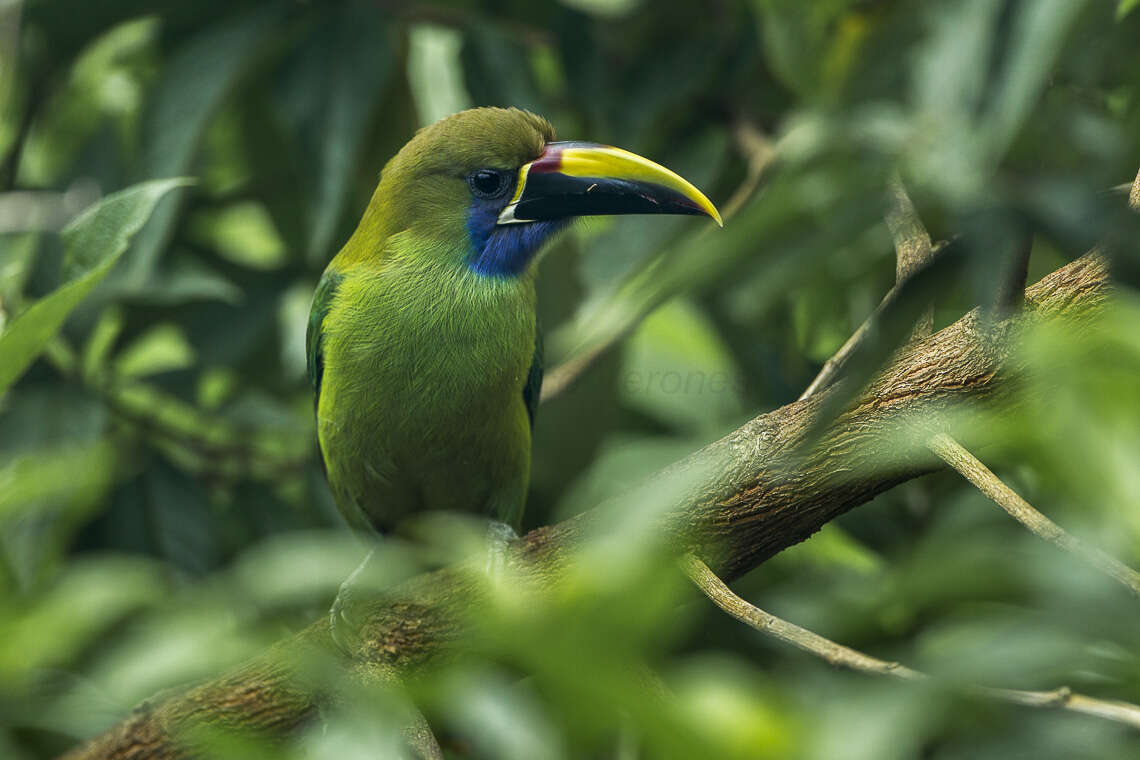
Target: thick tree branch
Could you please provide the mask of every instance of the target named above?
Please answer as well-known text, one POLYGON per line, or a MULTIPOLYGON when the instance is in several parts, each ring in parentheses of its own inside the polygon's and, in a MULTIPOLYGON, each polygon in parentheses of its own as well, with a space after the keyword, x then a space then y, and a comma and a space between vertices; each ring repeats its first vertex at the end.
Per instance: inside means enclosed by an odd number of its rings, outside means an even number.
MULTIPOLYGON (((757 630, 777 638, 835 665, 871 674, 890 676, 907 680, 924 680, 927 675, 893 662, 882 661, 767 613, 736 595, 710 568, 690 553, 681 558, 684 571, 709 599, 731 616, 757 630)), ((1085 546, 1023 500, 949 435, 939 432, 928 444, 932 451, 1035 534, 1081 557, 1140 596, 1140 574, 1115 559, 1085 546)), ((896 248, 896 287, 932 260, 935 251, 897 172, 889 180, 891 202, 885 219, 896 248)), ((1140 706, 1114 701, 1105 701, 1073 693, 1066 686, 1048 692, 975 687, 971 691, 987 698, 1035 707, 1072 710, 1140 727, 1140 706)), ((996 317, 1010 317, 1023 306, 1032 236, 1027 234, 1013 253, 995 304, 996 317)), ((826 364, 801 397, 801 400, 823 389, 835 376, 866 336, 872 319, 866 320, 826 364)), ((933 308, 928 308, 920 318, 911 335, 916 339, 932 332, 933 308)), ((1140 173, 1133 188, 1133 206, 1140 202, 1140 173)))
MULTIPOLYGON (((940 464, 925 446, 931 430, 911 441, 903 433, 943 410, 961 404, 1006 408, 1016 401, 1008 379, 1009 348, 1002 338, 1016 331, 983 326, 983 317, 973 312, 946 329, 904 348, 849 409, 835 419, 813 445, 800 449, 829 390, 765 414, 657 475, 646 492, 628 498, 671 499, 663 507, 658 530, 680 550, 690 549, 729 581, 785 548, 803 540, 832 519, 901 482, 936 469, 940 464)), ((331 655, 328 623, 324 618, 246 666, 171 697, 141 707, 108 732, 74 751, 71 758, 180 758, 179 732, 203 720, 277 736, 299 728, 315 716, 320 692, 296 664, 331 655)), ((463 633, 463 621, 484 602, 483 589, 462 569, 446 569, 419 577, 399 587, 369 610, 360 649, 345 666, 362 679, 375 678, 383 668, 401 673, 454 649, 463 633)), ((1023 319, 1076 318, 1098 308, 1107 296, 1107 269, 1100 257, 1091 254, 1067 265, 1028 290, 1023 319)), ((535 529, 522 538, 510 566, 538 584, 558 578, 608 505, 558 524, 535 529)))
MULTIPOLYGON (((763 633, 773 636, 804 651, 821 658, 832 665, 866 673, 913 681, 928 680, 929 675, 894 662, 883 661, 833 641, 762 610, 738 596, 700 560, 688 555, 682 560, 686 573, 714 604, 736 619, 763 633)), ((974 686, 968 692, 988 699, 1039 708, 1068 710, 1118 722, 1140 729, 1140 706, 1113 700, 1102 700, 1075 693, 1066 687, 1045 691, 1033 691, 974 686)))

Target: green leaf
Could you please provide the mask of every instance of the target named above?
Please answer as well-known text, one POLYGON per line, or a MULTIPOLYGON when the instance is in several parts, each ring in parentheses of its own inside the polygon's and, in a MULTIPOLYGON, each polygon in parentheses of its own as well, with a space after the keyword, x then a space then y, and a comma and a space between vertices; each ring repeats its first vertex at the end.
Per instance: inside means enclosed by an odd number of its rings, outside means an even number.
POLYGON ((172 189, 190 184, 190 180, 182 178, 145 182, 114 194, 81 214, 62 231, 66 250, 64 268, 68 281, 23 312, 0 337, 0 393, 4 392, 27 368, 61 327, 69 314, 104 277, 126 249, 129 242, 150 216, 159 200, 172 189))
POLYGON ((300 158, 306 161, 306 177, 312 177, 306 246, 309 261, 324 263, 329 259, 351 181, 391 76, 397 66, 398 41, 395 27, 366 0, 356 0, 337 10, 322 11, 319 24, 311 33, 289 69, 282 94, 283 122, 297 126, 300 158))
MULTIPOLYGON (((261 42, 277 14, 262 9, 235 20, 227 17, 192 38, 177 51, 165 66, 162 80, 157 84, 144 126, 147 138, 143 164, 144 176, 170 176, 188 173, 209 120, 232 88, 259 54, 261 42)), ((177 198, 169 198, 156 209, 151 220, 139 236, 121 272, 116 275, 130 291, 140 291, 148 284, 155 265, 177 218, 177 198)))
POLYGON ((650 314, 629 341, 619 387, 624 403, 670 426, 692 432, 712 432, 740 415, 743 410, 740 373, 729 350, 708 318, 690 301, 678 297, 650 314))
POLYGON ((533 53, 527 46, 509 34, 498 25, 483 22, 472 24, 465 32, 461 58, 465 85, 476 106, 493 106, 506 103, 542 114, 546 105, 541 95, 531 60, 533 53))
POLYGON ((162 579, 156 567, 136 560, 112 558, 75 563, 46 591, 31 597, 28 605, 6 615, 0 626, 0 634, 8 645, 0 656, 0 675, 6 684, 32 680, 37 669, 65 663, 75 656, 99 633, 142 605, 156 601, 162 593, 162 579))
POLYGON ((72 445, 36 450, 0 465, 0 521, 6 522, 23 515, 42 509, 63 507, 80 513, 99 502, 113 482, 113 475, 118 457, 115 446, 103 441, 79 446, 72 445))
POLYGON ((252 269, 268 271, 280 268, 288 262, 286 247, 264 206, 258 203, 250 201, 233 204, 220 210, 199 212, 190 219, 190 231, 192 238, 207 245, 228 261, 252 269))
POLYGON ((416 24, 409 30, 408 76, 421 124, 428 125, 446 116, 470 107, 472 100, 465 87, 460 56, 463 43, 462 35, 453 29, 431 24, 416 24))
POLYGON ((763 20, 761 28, 765 54, 773 72, 785 86, 807 99, 832 94, 841 88, 851 67, 853 57, 866 32, 866 25, 856 10, 856 0, 823 0, 807 5, 791 0, 755 0, 763 20))
POLYGON ((1121 20, 1140 4, 1140 0, 1119 0, 1116 13, 1117 20, 1121 20))
POLYGON ((115 374, 121 377, 142 377, 175 370, 184 369, 193 365, 195 358, 195 352, 178 326, 170 323, 163 323, 150 328, 119 354, 115 360, 115 374))

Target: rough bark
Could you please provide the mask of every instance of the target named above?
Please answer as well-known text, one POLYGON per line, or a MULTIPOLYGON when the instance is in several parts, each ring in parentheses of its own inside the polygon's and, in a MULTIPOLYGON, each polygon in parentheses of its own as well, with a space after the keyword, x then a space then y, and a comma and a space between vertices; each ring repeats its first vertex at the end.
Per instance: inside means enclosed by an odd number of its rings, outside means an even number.
MULTIPOLYGON (((703 556, 722 578, 733 579, 815 532, 828 521, 900 483, 942 466, 924 445, 938 411, 967 403, 972 408, 1012 403, 1015 369, 1009 362, 1010 341, 1021 324, 1029 320, 1081 316, 1098 307, 1108 295, 1108 272, 1100 257, 1090 254, 1056 271, 1026 292, 1026 308, 1014 319, 995 325, 976 312, 937 333, 904 348, 861 396, 814 441, 809 441, 816 411, 833 390, 770 411, 659 474, 645 488, 624 498, 669 498, 659 527, 672 541, 703 556), (922 430, 911 443, 906 432, 915 425, 922 430)), ((187 749, 184 728, 204 722, 282 737, 313 718, 323 698, 320 688, 295 668, 294 664, 332 656, 327 620, 320 620, 251 663, 206 683, 145 703, 113 728, 72 751, 68 758, 182 758, 187 749)), ((469 573, 449 568, 411 580, 369 609, 358 652, 339 663, 362 679, 387 679, 455 648, 463 632, 463 619, 481 604, 480 590, 469 573)), ((511 565, 539 584, 558 576, 605 506, 561 523, 536 529, 523 537, 511 565)))

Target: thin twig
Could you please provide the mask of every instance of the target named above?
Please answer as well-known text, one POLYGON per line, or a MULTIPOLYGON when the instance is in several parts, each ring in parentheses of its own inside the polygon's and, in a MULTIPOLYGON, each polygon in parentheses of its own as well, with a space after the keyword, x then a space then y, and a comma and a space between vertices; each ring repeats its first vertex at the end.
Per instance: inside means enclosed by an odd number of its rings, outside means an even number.
POLYGON ((559 395, 579 377, 612 346, 625 337, 631 332, 636 323, 634 323, 613 336, 608 340, 582 352, 571 356, 554 368, 545 377, 542 386, 540 396, 540 403, 544 403, 559 395))
POLYGON ((934 436, 928 444, 930 449, 986 496, 1000 506, 1012 517, 1036 535, 1081 558, 1094 567, 1118 581, 1136 595, 1140 597, 1140 574, 1118 560, 1096 549, 1087 546, 1036 510, 967 450, 947 434, 941 433, 934 436))
MULTIPOLYGON (((770 635, 824 660, 830 664, 860 672, 912 681, 930 681, 930 676, 895 662, 884 661, 840 644, 760 609, 738 596, 703 562, 691 554, 682 557, 682 564, 687 575, 714 604, 736 619, 763 633, 770 635)), ((972 686, 965 689, 968 693, 999 701, 1040 708, 1067 710, 1118 722, 1140 729, 1140 706, 1120 701, 1099 699, 1072 692, 1067 686, 1045 691, 1018 690, 980 686, 972 686)))
POLYGON ((896 285, 880 303, 873 312, 849 337, 837 352, 827 359, 813 380, 801 394, 797 400, 803 401, 823 390, 837 379, 846 362, 859 346, 864 342, 869 331, 876 318, 883 309, 897 288, 896 285))
POLYGON ((896 255, 896 282, 901 282, 930 261, 933 255, 933 247, 930 238, 915 209, 897 172, 892 172, 888 180, 888 187, 890 202, 885 218, 886 223, 893 239, 896 255))
MULTIPOLYGON (((908 277, 934 258, 940 248, 933 245, 897 173, 892 173, 889 182, 890 203, 885 220, 893 239, 896 256, 896 283, 866 320, 856 329, 842 346, 824 364, 817 375, 802 393, 798 400, 803 400, 825 389, 837 379, 849 358, 866 340, 870 329, 886 306, 891 303, 908 277)), ((919 319, 912 334, 912 340, 930 334, 933 328, 933 311, 929 308, 919 319)))
POLYGON ((732 134, 738 151, 746 160, 746 176, 723 206, 721 215, 726 219, 733 217, 754 194, 763 175, 775 155, 772 141, 758 126, 746 119, 740 119, 733 126, 732 134))
POLYGON ((820 635, 771 614, 751 604, 734 593, 702 560, 691 554, 686 554, 682 559, 682 565, 687 575, 709 599, 729 615, 759 631, 773 636, 800 649, 823 659, 831 665, 879 675, 887 675, 909 680, 922 680, 928 676, 895 662, 883 661, 835 642, 820 635))

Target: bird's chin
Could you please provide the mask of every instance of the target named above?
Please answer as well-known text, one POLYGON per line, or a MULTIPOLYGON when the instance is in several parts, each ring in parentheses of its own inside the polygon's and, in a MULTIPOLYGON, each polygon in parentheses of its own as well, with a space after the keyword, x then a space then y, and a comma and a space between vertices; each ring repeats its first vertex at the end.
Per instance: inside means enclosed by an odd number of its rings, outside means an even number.
POLYGON ((492 229, 484 244, 470 262, 470 268, 477 273, 487 276, 500 277, 514 277, 523 274, 545 244, 569 224, 570 219, 550 220, 497 225, 492 229))

